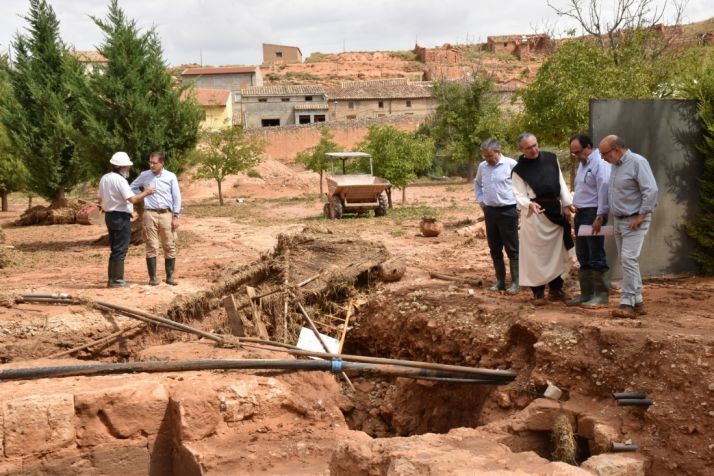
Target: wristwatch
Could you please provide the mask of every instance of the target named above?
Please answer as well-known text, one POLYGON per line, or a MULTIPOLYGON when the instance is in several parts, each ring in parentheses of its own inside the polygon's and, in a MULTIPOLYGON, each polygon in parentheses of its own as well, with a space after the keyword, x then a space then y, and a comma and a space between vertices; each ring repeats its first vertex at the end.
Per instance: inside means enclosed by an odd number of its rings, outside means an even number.
POLYGON ((179 218, 180 215, 176 213, 174 213, 173 216, 175 218, 179 218))

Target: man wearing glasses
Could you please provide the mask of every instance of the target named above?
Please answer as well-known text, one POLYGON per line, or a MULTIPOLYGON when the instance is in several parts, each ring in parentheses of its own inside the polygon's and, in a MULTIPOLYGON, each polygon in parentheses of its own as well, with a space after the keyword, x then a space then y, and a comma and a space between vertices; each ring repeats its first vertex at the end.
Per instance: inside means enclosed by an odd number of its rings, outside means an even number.
POLYGON ((608 135, 599 143, 599 150, 603 159, 613 165, 609 182, 608 200, 610 211, 613 216, 614 234, 623 273, 620 306, 612 312, 613 317, 632 318, 646 313, 642 293, 642 282, 638 260, 645 236, 651 224, 652 214, 657 203, 658 187, 647 159, 627 149, 624 140, 615 135, 608 135))
POLYGON ((521 285, 531 287, 534 296, 533 305, 542 305, 546 303, 544 293, 546 283, 549 289, 548 299, 555 301, 567 299, 563 287, 564 282, 562 276, 567 274, 570 264, 569 250, 573 248, 570 223, 571 216, 570 207, 572 200, 555 154, 539 151, 537 139, 533 134, 525 132, 519 135, 518 140, 519 149, 522 153, 513 171, 512 180, 515 199, 523 212, 519 232, 519 280, 521 285))
POLYGON ((492 137, 482 142, 480 149, 484 160, 480 163, 474 182, 474 188, 476 199, 484 214, 487 240, 496 275, 496 282, 489 290, 494 291, 506 291, 511 294, 515 294, 519 291, 518 264, 518 212, 512 190, 511 172, 516 165, 516 161, 501 154, 501 147, 498 141, 492 137), (506 289, 506 270, 503 255, 504 246, 509 260, 511 279, 511 285, 506 289))
MULTIPOLYGON (((573 201, 576 211, 574 223, 576 234, 581 225, 592 225, 594 235, 598 234, 602 225, 607 224, 608 206, 608 187, 611 165, 600 158, 599 150, 594 147, 591 138, 584 134, 575 134, 570 139, 570 155, 579 162, 574 184, 575 191, 573 201)), ((581 295, 566 303, 570 305, 581 305, 585 307, 596 307, 609 304, 609 269, 604 248, 605 240, 603 236, 577 236, 575 245, 577 257, 580 267, 578 275, 581 295)))
POLYGON ((181 196, 177 176, 164 168, 165 156, 160 152, 152 152, 149 157, 149 170, 143 172, 131 183, 131 188, 135 193, 147 187, 155 187, 155 193, 144 200, 143 228, 146 247, 146 260, 149 277, 149 284, 154 286, 160 284, 157 275, 157 260, 159 244, 163 247, 166 278, 165 282, 170 285, 177 285, 174 276, 176 256, 175 231, 179 225, 179 218, 181 210, 181 196))

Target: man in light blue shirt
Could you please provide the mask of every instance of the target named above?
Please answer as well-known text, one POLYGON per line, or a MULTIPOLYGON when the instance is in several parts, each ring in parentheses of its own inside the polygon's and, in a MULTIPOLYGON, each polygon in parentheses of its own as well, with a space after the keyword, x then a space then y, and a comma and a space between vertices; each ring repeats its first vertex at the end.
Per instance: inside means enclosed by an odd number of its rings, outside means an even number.
POLYGON ((657 204, 658 188, 652 171, 646 158, 627 149, 624 140, 615 135, 609 135, 600 142, 599 147, 602 158, 612 164, 612 169, 608 189, 608 201, 613 220, 614 234, 623 273, 620 306, 612 312, 614 317, 634 318, 645 313, 642 291, 642 282, 638 260, 645 236, 650 226, 653 212, 657 204))
POLYGON ((496 283, 489 289, 493 291, 506 290, 505 281, 506 270, 503 255, 504 246, 509 260, 511 276, 511 284, 506 291, 510 294, 515 294, 519 291, 518 274, 519 245, 518 240, 518 212, 512 188, 511 173, 517 162, 501 154, 501 147, 496 139, 490 138, 482 143, 480 148, 484 161, 480 163, 474 182, 476 200, 483 210, 485 220, 487 240, 496 275, 496 283))
POLYGON ((131 183, 131 188, 135 193, 147 187, 154 187, 155 193, 144 200, 143 228, 146 247, 146 259, 150 285, 158 285, 159 281, 156 274, 158 250, 160 243, 163 249, 165 261, 166 283, 170 285, 178 284, 174 278, 176 254, 175 231, 178 227, 181 208, 181 196, 177 176, 164 168, 165 156, 160 152, 152 152, 149 157, 149 170, 143 172, 131 183))
POLYGON ((584 134, 576 134, 570 138, 570 153, 579 163, 574 183, 574 195, 573 204, 575 208, 576 254, 580 267, 578 276, 581 294, 573 300, 567 302, 568 305, 581 305, 585 307, 598 307, 609 303, 609 270, 605 250, 605 240, 603 236, 577 236, 580 226, 585 225, 592 226, 596 229, 607 223, 608 205, 608 187, 611 165, 602 159, 597 148, 594 148, 591 138, 584 134))

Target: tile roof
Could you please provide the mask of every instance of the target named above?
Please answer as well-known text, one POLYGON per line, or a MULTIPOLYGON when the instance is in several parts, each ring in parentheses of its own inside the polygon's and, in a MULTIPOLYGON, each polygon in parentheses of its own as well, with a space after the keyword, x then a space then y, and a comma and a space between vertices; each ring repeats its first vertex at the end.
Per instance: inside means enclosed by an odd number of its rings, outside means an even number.
POLYGON ((239 66, 237 67, 212 67, 190 68, 185 69, 181 74, 183 76, 208 75, 231 74, 255 74, 256 70, 256 66, 239 66))
POLYGON ((294 110, 328 110, 329 108, 328 104, 326 103, 315 103, 311 104, 309 103, 305 103, 303 104, 298 104, 294 106, 294 110))
POLYGON ((227 90, 217 89, 198 88, 193 90, 197 101, 202 106, 225 106, 230 98, 231 92, 227 90))
POLYGON ((406 79, 397 79, 395 80, 355 81, 343 82, 340 88, 331 89, 328 93, 328 98, 345 100, 354 99, 405 99, 428 98, 433 97, 432 88, 432 83, 424 81, 410 81, 406 79))
POLYGON ((107 61, 103 55, 97 51, 93 50, 86 51, 74 51, 73 54, 80 62, 85 63, 106 63, 107 61))
POLYGON ((325 89, 319 85, 284 85, 280 86, 256 86, 244 88, 240 91, 244 97, 265 96, 278 96, 301 95, 314 95, 325 94, 325 89))
POLYGON ((487 42, 503 43, 508 42, 514 42, 518 43, 521 42, 524 38, 528 40, 544 38, 546 39, 550 38, 548 34, 524 34, 520 35, 513 35, 491 36, 487 36, 487 42))

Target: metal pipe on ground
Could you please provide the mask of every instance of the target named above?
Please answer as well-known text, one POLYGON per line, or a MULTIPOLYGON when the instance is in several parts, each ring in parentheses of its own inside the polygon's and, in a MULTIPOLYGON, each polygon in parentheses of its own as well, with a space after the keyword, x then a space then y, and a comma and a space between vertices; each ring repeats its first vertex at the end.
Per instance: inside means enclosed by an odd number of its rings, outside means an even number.
MULTIPOLYGON (((119 363, 30 368, 15 368, 0 370, 0 382, 12 380, 23 380, 43 378, 56 378, 74 376, 89 376, 144 372, 150 373, 213 370, 286 370, 313 371, 329 371, 336 373, 345 371, 375 374, 373 373, 418 379, 426 377, 431 380, 442 378, 450 379, 457 378, 463 379, 462 375, 425 369, 418 369, 388 365, 379 365, 349 362, 318 360, 265 360, 248 359, 244 360, 202 360, 180 361, 150 361, 119 363)), ((487 384, 500 384, 496 381, 491 381, 487 384)))
POLYGON ((618 405, 623 406, 649 406, 653 404, 653 400, 649 399, 618 399, 617 401, 618 405))

